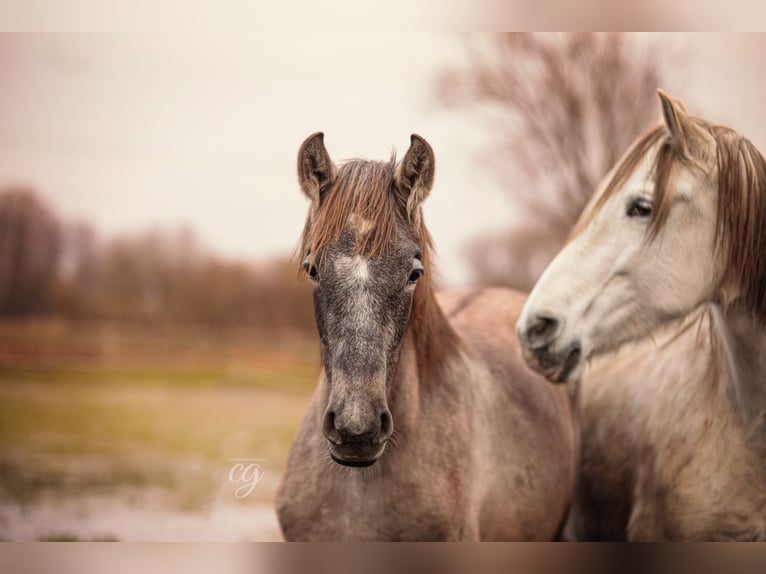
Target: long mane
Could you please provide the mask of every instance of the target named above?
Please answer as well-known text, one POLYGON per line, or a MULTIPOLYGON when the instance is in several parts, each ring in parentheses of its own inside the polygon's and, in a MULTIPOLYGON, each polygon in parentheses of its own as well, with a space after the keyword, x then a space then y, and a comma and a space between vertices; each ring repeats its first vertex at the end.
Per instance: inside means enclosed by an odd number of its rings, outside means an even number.
POLYGON ((753 311, 762 323, 766 323, 766 162, 756 147, 749 141, 730 129, 717 127, 712 129, 717 141, 718 195, 717 238, 727 257, 727 275, 739 285, 745 305, 753 311))

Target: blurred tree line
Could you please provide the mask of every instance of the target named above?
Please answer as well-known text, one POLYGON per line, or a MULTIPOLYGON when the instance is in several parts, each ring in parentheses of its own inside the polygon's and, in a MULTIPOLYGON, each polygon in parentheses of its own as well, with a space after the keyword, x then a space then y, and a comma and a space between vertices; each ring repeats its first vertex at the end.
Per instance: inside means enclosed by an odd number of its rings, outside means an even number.
POLYGON ((475 282, 530 290, 545 267, 560 249, 591 194, 634 139, 659 120, 658 88, 662 87, 663 60, 672 55, 652 36, 633 36, 617 33, 587 33, 541 34, 511 33, 473 36, 465 38, 466 60, 462 65, 452 64, 437 79, 437 96, 446 106, 477 110, 489 120, 488 131, 496 136, 491 149, 485 150, 482 160, 506 188, 515 216, 507 231, 484 236, 470 244, 467 252, 475 282))
POLYGON ((150 231, 137 235, 104 241, 85 223, 63 223, 32 189, 13 188, 0 191, 0 316, 54 315, 76 320, 133 321, 149 323, 190 323, 257 327, 269 330, 285 328, 311 332, 315 330, 309 289, 298 277, 296 264, 287 258, 256 265, 223 259, 205 251, 190 231, 150 231))

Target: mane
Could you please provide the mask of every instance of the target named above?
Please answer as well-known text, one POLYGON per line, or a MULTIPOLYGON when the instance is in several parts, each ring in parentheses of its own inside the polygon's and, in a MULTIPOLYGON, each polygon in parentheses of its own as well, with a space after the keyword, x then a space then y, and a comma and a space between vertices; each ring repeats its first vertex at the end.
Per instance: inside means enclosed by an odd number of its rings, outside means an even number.
POLYGON ((715 126, 712 130, 717 142, 718 186, 718 210, 716 238, 727 257, 726 275, 739 285, 745 306, 752 311, 762 324, 766 323, 766 162, 756 147, 749 141, 730 129, 715 126))
POLYGON ((420 379, 425 380, 440 372, 446 363, 444 359, 459 349, 459 338, 443 314, 435 298, 431 264, 433 248, 433 241, 424 223, 420 206, 412 212, 408 207, 407 199, 397 188, 395 175, 397 166, 396 158, 394 154, 388 162, 353 159, 341 164, 333 184, 322 197, 319 208, 310 210, 300 241, 301 254, 321 264, 330 246, 339 239, 352 216, 357 223, 354 227, 358 253, 371 258, 385 255, 397 243, 397 226, 406 226, 413 230, 421 249, 424 272, 416 287, 408 330, 414 336, 420 379))
MULTIPOLYGON (((359 159, 349 160, 340 165, 333 185, 322 197, 319 209, 309 214, 300 242, 300 248, 304 256, 309 254, 313 261, 321 262, 331 244, 338 240, 352 216, 358 221, 369 222, 368 230, 359 225, 355 226, 356 240, 361 253, 369 257, 384 254, 396 241, 397 218, 402 204, 394 190, 396 159, 393 155, 389 162, 370 161, 359 159)), ((417 231, 424 246, 431 247, 431 241, 423 225, 417 231)))
MULTIPOLYGON (((712 136, 716 144, 716 157, 718 198, 716 222, 715 251, 725 265, 725 278, 739 285, 742 303, 753 312, 762 324, 766 323, 766 161, 754 145, 731 128, 712 124, 700 118, 693 118, 694 122, 712 136)), ((620 161, 602 191, 585 211, 573 230, 570 239, 583 230, 601 208, 627 181, 648 152, 654 147, 658 147, 652 168, 649 173, 655 184, 654 206, 647 231, 647 240, 654 239, 666 223, 673 201, 674 192, 673 183, 677 167, 682 164, 695 166, 696 162, 683 155, 673 143, 664 125, 660 125, 641 136, 620 161)))
MULTIPOLYGON (((595 195, 593 199, 585 209, 570 233, 570 240, 581 232, 589 225, 593 218, 616 192, 625 184, 647 153, 662 140, 667 138, 667 132, 663 126, 658 126, 644 134, 632 145, 613 170, 612 174, 603 189, 595 195)), ((656 166, 661 155, 666 157, 668 153, 663 145, 657 156, 656 166)), ((656 209, 653 214, 657 213, 656 209)))

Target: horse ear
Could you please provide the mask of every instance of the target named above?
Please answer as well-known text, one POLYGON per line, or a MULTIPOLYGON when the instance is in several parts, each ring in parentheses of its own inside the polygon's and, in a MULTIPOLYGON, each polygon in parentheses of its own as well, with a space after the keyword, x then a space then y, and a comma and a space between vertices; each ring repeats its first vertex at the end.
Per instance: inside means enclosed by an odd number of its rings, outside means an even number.
POLYGON ((416 134, 412 134, 410 147, 397 168, 396 177, 397 189, 406 201, 408 215, 412 215, 417 208, 428 195, 433 185, 435 170, 435 158, 432 148, 425 139, 416 134))
POLYGON ((673 142, 681 152, 692 152, 697 150, 702 142, 706 142, 709 139, 705 133, 694 121, 688 114, 683 103, 675 97, 671 96, 662 90, 658 90, 658 94, 662 105, 662 111, 664 122, 671 136, 673 142))
POLYGON ((302 144, 298 153, 297 169, 300 187, 305 194, 317 207, 324 194, 334 181, 337 171, 323 143, 324 133, 316 132, 307 138, 302 144))

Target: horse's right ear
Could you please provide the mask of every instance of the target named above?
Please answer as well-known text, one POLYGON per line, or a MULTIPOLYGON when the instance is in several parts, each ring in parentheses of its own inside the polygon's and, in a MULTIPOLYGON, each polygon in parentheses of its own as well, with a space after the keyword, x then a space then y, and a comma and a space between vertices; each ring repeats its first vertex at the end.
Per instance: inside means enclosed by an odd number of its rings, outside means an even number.
POLYGON ((300 147, 297 160, 297 168, 300 187, 307 197, 318 207, 323 195, 332 184, 336 175, 336 166, 332 161, 324 145, 322 132, 316 132, 307 138, 300 147))

